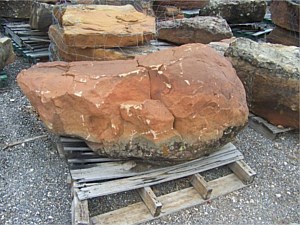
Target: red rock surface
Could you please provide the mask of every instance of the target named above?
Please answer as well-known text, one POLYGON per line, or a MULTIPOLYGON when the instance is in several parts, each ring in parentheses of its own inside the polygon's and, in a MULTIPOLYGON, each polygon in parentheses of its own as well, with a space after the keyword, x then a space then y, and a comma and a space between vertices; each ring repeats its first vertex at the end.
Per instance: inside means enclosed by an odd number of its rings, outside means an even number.
POLYGON ((21 72, 17 79, 20 86, 47 126, 55 133, 81 137, 88 141, 91 147, 99 153, 113 157, 136 157, 153 160, 157 159, 179 161, 190 160, 214 151, 222 145, 230 141, 247 122, 248 112, 245 91, 230 62, 209 47, 201 44, 189 44, 144 56, 137 57, 135 60, 99 62, 75 62, 71 63, 57 62, 38 64, 27 70, 21 72))

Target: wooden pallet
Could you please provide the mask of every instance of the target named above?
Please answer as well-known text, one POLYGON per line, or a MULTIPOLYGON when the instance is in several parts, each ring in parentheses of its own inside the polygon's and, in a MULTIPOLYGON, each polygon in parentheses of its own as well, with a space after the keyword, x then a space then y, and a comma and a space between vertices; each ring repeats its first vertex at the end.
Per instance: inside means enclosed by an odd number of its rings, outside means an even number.
POLYGON ((17 53, 27 59, 31 62, 36 63, 40 61, 49 61, 49 50, 50 40, 48 36, 47 32, 43 32, 38 30, 31 29, 29 23, 19 22, 13 23, 7 23, 3 24, 5 33, 7 36, 11 37, 14 43, 14 47, 17 53))
POLYGON ((274 140, 279 134, 293 130, 293 128, 282 128, 275 126, 271 124, 267 121, 262 118, 250 113, 249 116, 248 123, 249 127, 250 127, 267 138, 271 140, 274 140))
POLYGON ((72 224, 76 225, 101 224, 135 224, 147 221, 202 203, 245 187, 252 182, 256 174, 243 160, 243 155, 233 144, 229 143, 218 151, 208 156, 185 163, 140 171, 134 170, 138 162, 131 160, 121 160, 104 158, 97 155, 90 150, 82 140, 73 138, 61 137, 57 146, 60 155, 66 158, 70 167, 73 200, 72 205, 72 224), (89 199, 127 191, 136 190, 141 197, 142 201, 110 212, 91 217, 89 216, 88 201, 89 199), (187 177, 188 177, 192 186, 181 190, 157 197, 152 190, 151 186, 187 177), (233 173, 208 182, 199 173, 221 167, 222 166, 228 166, 233 173))

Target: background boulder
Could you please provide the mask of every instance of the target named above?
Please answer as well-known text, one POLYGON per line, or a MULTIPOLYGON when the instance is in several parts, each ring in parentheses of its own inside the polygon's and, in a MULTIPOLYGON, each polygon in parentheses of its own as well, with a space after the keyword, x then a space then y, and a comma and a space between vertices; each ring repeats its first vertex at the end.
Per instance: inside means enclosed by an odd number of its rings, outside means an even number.
POLYGON ((300 49, 296 47, 265 43, 258 43, 245 38, 238 38, 230 44, 230 46, 225 53, 232 63, 244 85, 246 90, 249 109, 255 114, 264 118, 275 125, 280 125, 299 129, 299 89, 300 67, 299 61, 300 53, 300 49))

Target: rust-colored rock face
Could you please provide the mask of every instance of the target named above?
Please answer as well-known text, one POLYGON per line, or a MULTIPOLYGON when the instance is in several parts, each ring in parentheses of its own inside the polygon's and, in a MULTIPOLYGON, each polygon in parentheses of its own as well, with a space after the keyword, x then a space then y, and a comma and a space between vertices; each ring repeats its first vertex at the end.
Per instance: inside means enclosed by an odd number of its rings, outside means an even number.
POLYGON ((214 151, 219 147, 230 141, 247 122, 248 112, 245 92, 243 86, 230 63, 211 48, 201 44, 189 44, 151 54, 147 56, 140 56, 133 60, 97 62, 76 62, 70 63, 58 62, 38 64, 27 70, 23 70, 18 76, 18 83, 49 129, 58 134, 78 136, 87 140, 89 145, 98 153, 112 157, 135 157, 153 160, 160 160, 181 161, 190 160, 214 151))
POLYGON ((288 127, 299 128, 299 116, 300 108, 299 103, 300 99, 299 88, 300 71, 299 60, 300 51, 298 47, 280 45, 278 44, 260 43, 260 44, 245 38, 239 38, 231 43, 225 54, 229 58, 237 72, 238 76, 244 84, 246 90, 249 109, 254 113, 264 118, 275 125, 280 125, 288 127))
MULTIPOLYGON (((54 16, 63 29, 63 43, 69 47, 84 48, 108 48, 140 45, 147 42, 153 38, 155 31, 155 18, 136 11, 133 6, 129 5, 123 6, 93 5, 74 5, 65 7, 58 6, 54 8, 54 16)), ((52 31, 50 29, 50 37, 52 31)))
POLYGON ((270 8, 272 20, 274 24, 290 31, 294 31, 299 33, 300 6, 300 2, 289 0, 284 0, 280 1, 274 0, 271 3, 270 8))

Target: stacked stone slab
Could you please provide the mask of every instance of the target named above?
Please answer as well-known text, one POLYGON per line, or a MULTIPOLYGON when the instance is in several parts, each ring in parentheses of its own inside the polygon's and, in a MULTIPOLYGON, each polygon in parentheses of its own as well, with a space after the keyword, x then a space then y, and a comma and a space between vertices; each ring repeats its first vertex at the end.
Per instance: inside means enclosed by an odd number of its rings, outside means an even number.
POLYGON ((0 17, 13 18, 27 19, 30 18, 31 7, 33 0, 0 0, 0 17))
POLYGON ((13 62, 15 58, 15 53, 14 55, 12 43, 10 39, 6 37, 2 37, 4 38, 0 38, 0 70, 2 70, 8 64, 13 62))
POLYGON ((165 21, 158 22, 157 26, 158 34, 159 39, 167 41, 178 44, 196 43, 200 43, 207 44, 214 41, 220 41, 220 40, 232 37, 233 35, 229 26, 225 20, 221 18, 215 17, 204 17, 196 16, 198 17, 180 19, 165 21))
POLYGON ((299 33, 300 8, 300 2, 291 0, 283 0, 281 1, 272 1, 270 6, 271 16, 273 22, 276 26, 274 30, 266 37, 269 42, 282 44, 287 45, 300 46, 299 33))
POLYGON ((56 6, 53 11, 57 24, 53 25, 49 28, 49 36, 52 41, 52 46, 57 53, 59 58, 64 61, 97 60, 110 60, 132 58, 133 55, 121 50, 128 47, 138 49, 148 43, 155 36, 155 18, 136 11, 133 6, 129 5, 123 6, 93 5, 73 5, 68 7, 56 6))
POLYGON ((226 20, 230 24, 249 23, 254 22, 258 22, 262 21, 265 15, 266 11, 267 3, 263 0, 210 0, 208 5, 201 9, 200 8, 199 16, 220 16, 226 20))
POLYGON ((58 134, 78 136, 86 140, 93 150, 102 155, 119 158, 135 157, 150 160, 174 161, 174 162, 190 160, 215 151, 221 146, 230 141, 247 124, 248 112, 245 90, 230 62, 208 46, 201 44, 189 44, 153 53, 146 56, 139 56, 132 60, 74 62, 70 63, 63 62, 41 63, 21 72, 18 76, 18 83, 49 129, 58 134))
POLYGON ((238 38, 230 44, 230 47, 226 50, 225 54, 230 60, 236 70, 237 74, 245 86, 248 104, 250 111, 264 118, 275 125, 280 125, 286 127, 291 127, 299 129, 299 115, 300 109, 299 102, 299 98, 300 62, 299 64, 300 48, 293 46, 287 46, 278 44, 262 43, 258 43, 245 38, 238 38))

